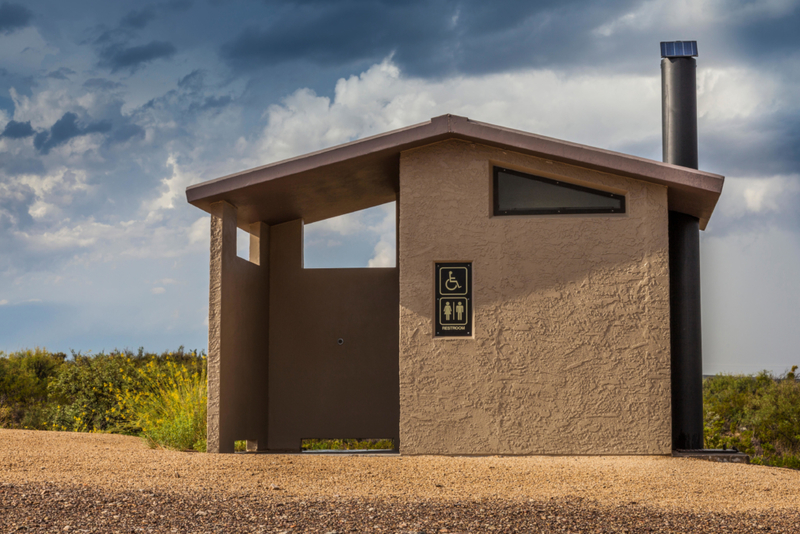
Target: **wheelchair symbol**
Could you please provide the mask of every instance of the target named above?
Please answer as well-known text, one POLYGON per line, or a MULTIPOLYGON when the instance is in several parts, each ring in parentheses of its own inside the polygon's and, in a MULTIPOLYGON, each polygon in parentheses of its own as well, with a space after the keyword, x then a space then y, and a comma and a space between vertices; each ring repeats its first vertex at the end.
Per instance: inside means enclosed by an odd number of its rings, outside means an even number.
POLYGON ((448 274, 448 278, 445 282, 445 288, 449 291, 453 291, 462 287, 454 277, 453 279, 453 272, 449 270, 448 274))

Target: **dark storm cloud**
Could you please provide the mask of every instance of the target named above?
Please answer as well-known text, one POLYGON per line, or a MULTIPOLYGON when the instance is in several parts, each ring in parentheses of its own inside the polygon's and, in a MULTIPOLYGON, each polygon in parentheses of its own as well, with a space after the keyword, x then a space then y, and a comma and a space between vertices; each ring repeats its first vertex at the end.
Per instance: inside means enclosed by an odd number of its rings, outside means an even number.
POLYGON ((141 29, 147 26, 148 23, 156 18, 156 9, 152 6, 148 6, 139 10, 133 10, 126 14, 121 21, 119 25, 136 29, 141 29))
POLYGON ((191 91, 199 91, 204 86, 206 71, 201 69, 195 69, 194 71, 180 79, 177 84, 179 88, 191 91))
POLYGON ((68 141, 73 138, 94 133, 105 133, 111 130, 112 126, 111 122, 107 120, 90 123, 84 126, 78 123, 78 117, 75 113, 67 112, 47 131, 39 132, 34 138, 34 147, 43 154, 48 154, 51 149, 68 141))
POLYGON ((702 169, 727 175, 742 176, 767 176, 796 173, 800 165, 800 113, 783 111, 751 117, 739 117, 723 121, 716 121, 713 125, 704 123, 702 119, 699 124, 700 137, 699 144, 702 169))
POLYGON ((6 125, 0 137, 4 137, 14 139, 19 139, 29 137, 35 133, 31 125, 30 121, 24 122, 18 122, 11 119, 6 125))
POLYGON ((202 111, 224 107, 228 105, 232 102, 232 98, 229 96, 222 96, 220 97, 210 96, 205 98, 202 102, 198 102, 192 103, 189 107, 189 111, 202 111))
POLYGON ((126 69, 132 72, 143 65, 157 59, 168 58, 175 54, 177 50, 173 44, 163 41, 153 41, 144 45, 128 47, 121 44, 114 44, 101 49, 99 53, 100 59, 100 66, 107 68, 113 73, 126 69))
POLYGON ((177 11, 185 11, 189 9, 193 6, 193 2, 190 0, 172 0, 163 4, 166 8, 177 11))
MULTIPOLYGON (((793 10, 780 16, 766 17, 746 17, 731 25, 728 43, 731 50, 735 50, 739 57, 747 59, 768 58, 778 55, 793 54, 797 51, 798 43, 798 29, 800 29, 800 5, 796 5, 793 10)), ((745 6, 752 5, 750 1, 745 0, 736 3, 745 6)), ((726 8, 732 7, 726 4, 726 8)))
POLYGON ((83 87, 90 89, 110 90, 122 87, 121 83, 111 81, 106 79, 100 78, 92 78, 87 80, 83 83, 83 87))
POLYGON ((27 8, 22 5, 7 2, 3 2, 0 6, 0 33, 8 34, 16 30, 28 26, 34 14, 27 8))
POLYGON ((128 123, 114 129, 114 131, 108 138, 108 142, 112 144, 125 142, 135 138, 144 139, 145 135, 145 130, 139 125, 132 123, 128 123))
POLYGON ((448 1, 432 4, 424 2, 399 3, 343 0, 338 2, 302 3, 292 7, 274 8, 259 24, 246 27, 232 40, 221 46, 221 57, 240 70, 300 60, 327 65, 345 65, 360 62, 377 62, 394 51, 394 59, 404 71, 414 75, 446 75, 456 72, 479 73, 558 63, 567 64, 600 56, 607 51, 594 46, 591 30, 628 12, 635 1, 585 3, 576 0, 568 1, 529 2, 510 0, 490 3, 474 0, 464 2, 448 1))
POLYGON ((50 78, 64 80, 69 80, 68 75, 75 75, 76 73, 75 71, 66 67, 62 67, 54 71, 49 72, 46 77, 50 78))
POLYGON ((260 13, 254 7, 250 16, 219 48, 220 57, 238 73, 283 65, 288 66, 305 63, 327 68, 360 69, 393 54, 393 60, 407 75, 437 78, 459 74, 480 74, 512 71, 524 68, 586 69, 595 70, 613 68, 616 73, 649 72, 660 59, 658 41, 674 39, 698 39, 704 65, 732 62, 756 66, 773 57, 785 58, 797 51, 797 30, 800 26, 800 6, 785 8, 744 0, 735 0, 719 6, 714 22, 700 20, 677 23, 664 16, 670 7, 641 0, 596 1, 577 0, 545 1, 498 0, 491 2, 475 0, 428 2, 388 2, 365 0, 297 1, 290 3, 266 0, 260 13))

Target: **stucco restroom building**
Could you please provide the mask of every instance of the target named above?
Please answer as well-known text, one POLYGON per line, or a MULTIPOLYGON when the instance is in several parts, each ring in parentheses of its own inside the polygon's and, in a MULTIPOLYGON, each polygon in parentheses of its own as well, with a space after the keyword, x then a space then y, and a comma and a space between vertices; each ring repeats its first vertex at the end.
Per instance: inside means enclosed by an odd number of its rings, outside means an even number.
POLYGON ((669 454, 674 447, 671 414, 669 213, 686 214, 704 230, 721 192, 723 176, 444 115, 427 122, 188 187, 189 202, 212 215, 209 364, 208 451, 233 452, 234 440, 246 439, 260 451, 299 451, 302 438, 393 438, 402 454, 669 454), (304 269, 302 225, 396 200, 397 256, 396 268, 304 269), (236 257, 237 227, 250 233, 250 261, 236 257))

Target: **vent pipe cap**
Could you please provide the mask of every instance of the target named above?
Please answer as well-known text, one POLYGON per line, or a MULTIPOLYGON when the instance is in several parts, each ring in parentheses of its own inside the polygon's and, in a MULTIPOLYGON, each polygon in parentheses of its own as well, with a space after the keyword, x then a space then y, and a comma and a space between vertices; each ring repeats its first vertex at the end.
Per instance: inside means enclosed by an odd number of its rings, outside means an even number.
POLYGON ((664 58, 687 57, 694 57, 698 56, 697 45, 697 41, 676 41, 672 42, 660 42, 661 52, 661 57, 664 58))

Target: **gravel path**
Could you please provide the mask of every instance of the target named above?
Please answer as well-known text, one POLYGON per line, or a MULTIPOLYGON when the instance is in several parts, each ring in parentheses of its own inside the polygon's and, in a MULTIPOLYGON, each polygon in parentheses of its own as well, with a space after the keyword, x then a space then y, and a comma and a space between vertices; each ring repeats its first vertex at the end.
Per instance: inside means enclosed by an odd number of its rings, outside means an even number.
POLYGON ((212 455, 147 449, 138 438, 109 435, 0 430, 0 532, 17 532, 505 532, 800 532, 800 471, 664 457, 438 457, 275 455, 212 455))

